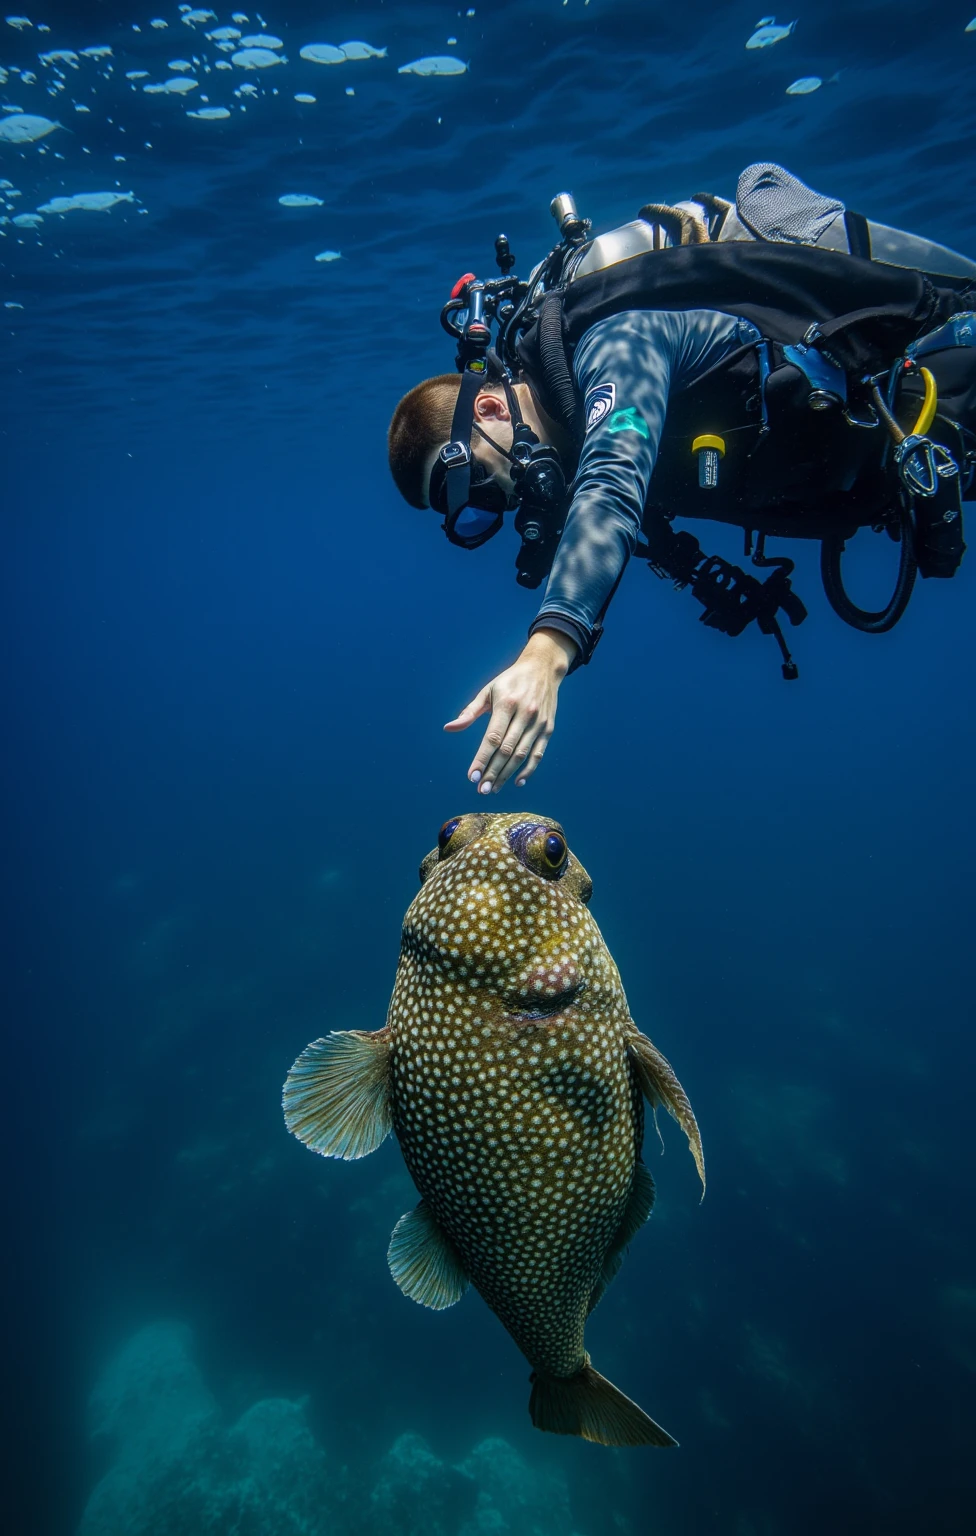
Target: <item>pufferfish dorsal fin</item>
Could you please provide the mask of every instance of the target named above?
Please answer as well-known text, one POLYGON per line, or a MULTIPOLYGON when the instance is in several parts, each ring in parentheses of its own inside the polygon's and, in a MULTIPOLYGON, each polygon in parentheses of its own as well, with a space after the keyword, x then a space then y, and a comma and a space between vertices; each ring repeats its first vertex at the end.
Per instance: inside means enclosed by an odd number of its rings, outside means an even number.
POLYGON ((351 1160, 365 1156, 378 1148, 393 1127, 390 1091, 390 1045, 388 1028, 376 1032, 348 1031, 334 1032, 309 1044, 293 1064, 284 1084, 282 1103, 287 1128, 308 1147, 322 1155, 351 1160))
POLYGON ((627 1035, 627 1045, 640 1087, 652 1106, 662 1104, 684 1130, 701 1180, 703 1195, 705 1190, 705 1175, 703 1149, 698 1125, 690 1103, 669 1062, 647 1037, 634 1027, 627 1035))
POLYGON ((469 1285, 469 1278, 451 1241, 426 1202, 422 1200, 415 1208, 400 1218, 393 1230, 387 1256, 392 1277, 404 1294, 420 1304, 436 1310, 442 1310, 456 1303, 469 1285))
POLYGON ((649 1220, 655 1200, 655 1185, 649 1170, 642 1162, 636 1162, 631 1193, 620 1224, 607 1252, 600 1275, 591 1293, 587 1311, 587 1316, 592 1312, 621 1268, 629 1245, 640 1228, 649 1220))

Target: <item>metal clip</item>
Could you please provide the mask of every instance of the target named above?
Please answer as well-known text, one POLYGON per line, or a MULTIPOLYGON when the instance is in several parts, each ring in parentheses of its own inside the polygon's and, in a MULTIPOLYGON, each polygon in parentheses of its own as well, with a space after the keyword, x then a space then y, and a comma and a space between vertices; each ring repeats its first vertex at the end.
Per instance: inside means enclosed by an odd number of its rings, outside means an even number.
POLYGON ((877 428, 880 424, 880 418, 874 407, 868 402, 862 402, 862 408, 864 412, 863 416, 856 414, 856 409, 851 403, 846 406, 843 413, 845 419, 849 425, 856 428, 869 429, 877 428))
POLYGON ((913 434, 904 438, 895 448, 894 461, 900 477, 910 495, 926 498, 934 497, 938 492, 940 479, 949 480, 959 475, 959 468, 954 458, 944 447, 923 436, 913 434))

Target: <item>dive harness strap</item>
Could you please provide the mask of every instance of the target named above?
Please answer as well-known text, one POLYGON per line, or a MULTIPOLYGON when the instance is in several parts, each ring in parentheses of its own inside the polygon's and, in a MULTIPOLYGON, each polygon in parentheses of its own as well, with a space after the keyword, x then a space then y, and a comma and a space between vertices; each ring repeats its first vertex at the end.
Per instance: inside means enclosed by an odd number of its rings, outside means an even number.
POLYGON ((920 337, 970 305, 969 283, 893 267, 841 252, 765 243, 687 244, 643 253, 549 291, 534 323, 521 337, 516 348, 521 369, 552 416, 581 440, 581 422, 572 388, 571 358, 577 342, 595 323, 627 310, 710 308, 750 320, 765 338, 784 345, 800 344, 814 321, 837 366, 855 377, 876 373, 920 337))
POLYGON ((872 254, 869 222, 866 217, 849 209, 844 211, 843 217, 850 255, 865 259, 872 260, 872 254))

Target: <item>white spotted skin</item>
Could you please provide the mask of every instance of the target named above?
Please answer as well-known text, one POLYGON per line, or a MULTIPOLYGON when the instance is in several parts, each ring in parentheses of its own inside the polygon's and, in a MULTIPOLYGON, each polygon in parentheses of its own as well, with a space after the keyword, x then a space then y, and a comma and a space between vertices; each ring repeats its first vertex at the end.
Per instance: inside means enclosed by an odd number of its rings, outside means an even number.
POLYGON ((485 829, 431 872, 405 917, 400 964, 390 1010, 394 1127, 413 1179, 457 1249, 474 1286, 501 1320, 534 1368, 556 1376, 570 1376, 585 1364, 583 1333, 589 1298, 628 1202, 643 1132, 642 1100, 627 1057, 624 1030, 633 1028, 619 974, 593 919, 575 892, 559 879, 545 879, 523 864, 508 842, 513 826, 557 826, 541 816, 472 816, 485 829), (521 1015, 581 986, 578 996, 557 1012, 535 1020, 521 1015))

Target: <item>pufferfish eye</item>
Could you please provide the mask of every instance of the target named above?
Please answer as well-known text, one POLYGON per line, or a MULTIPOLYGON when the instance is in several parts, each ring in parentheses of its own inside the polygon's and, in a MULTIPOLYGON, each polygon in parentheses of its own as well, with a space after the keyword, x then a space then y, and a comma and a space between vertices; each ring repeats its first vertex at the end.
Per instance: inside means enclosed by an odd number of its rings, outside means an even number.
POLYGON ((523 824, 513 828, 509 835, 511 847, 523 864, 534 873, 547 880, 559 879, 566 871, 569 859, 569 850, 564 836, 550 827, 528 824, 523 824))
POLYGON ((423 885, 438 865, 452 858, 462 849, 481 834, 485 825, 485 819, 477 814, 469 813, 451 818, 443 824, 440 830, 436 847, 425 856, 420 867, 420 881, 423 885))
POLYGON ((438 837, 438 850, 442 853, 460 824, 462 817, 454 817, 445 822, 441 828, 438 837))
POLYGON ((545 859, 547 863, 553 871, 559 870, 565 862, 568 851, 565 839, 558 833, 550 832, 545 839, 543 850, 545 859))

